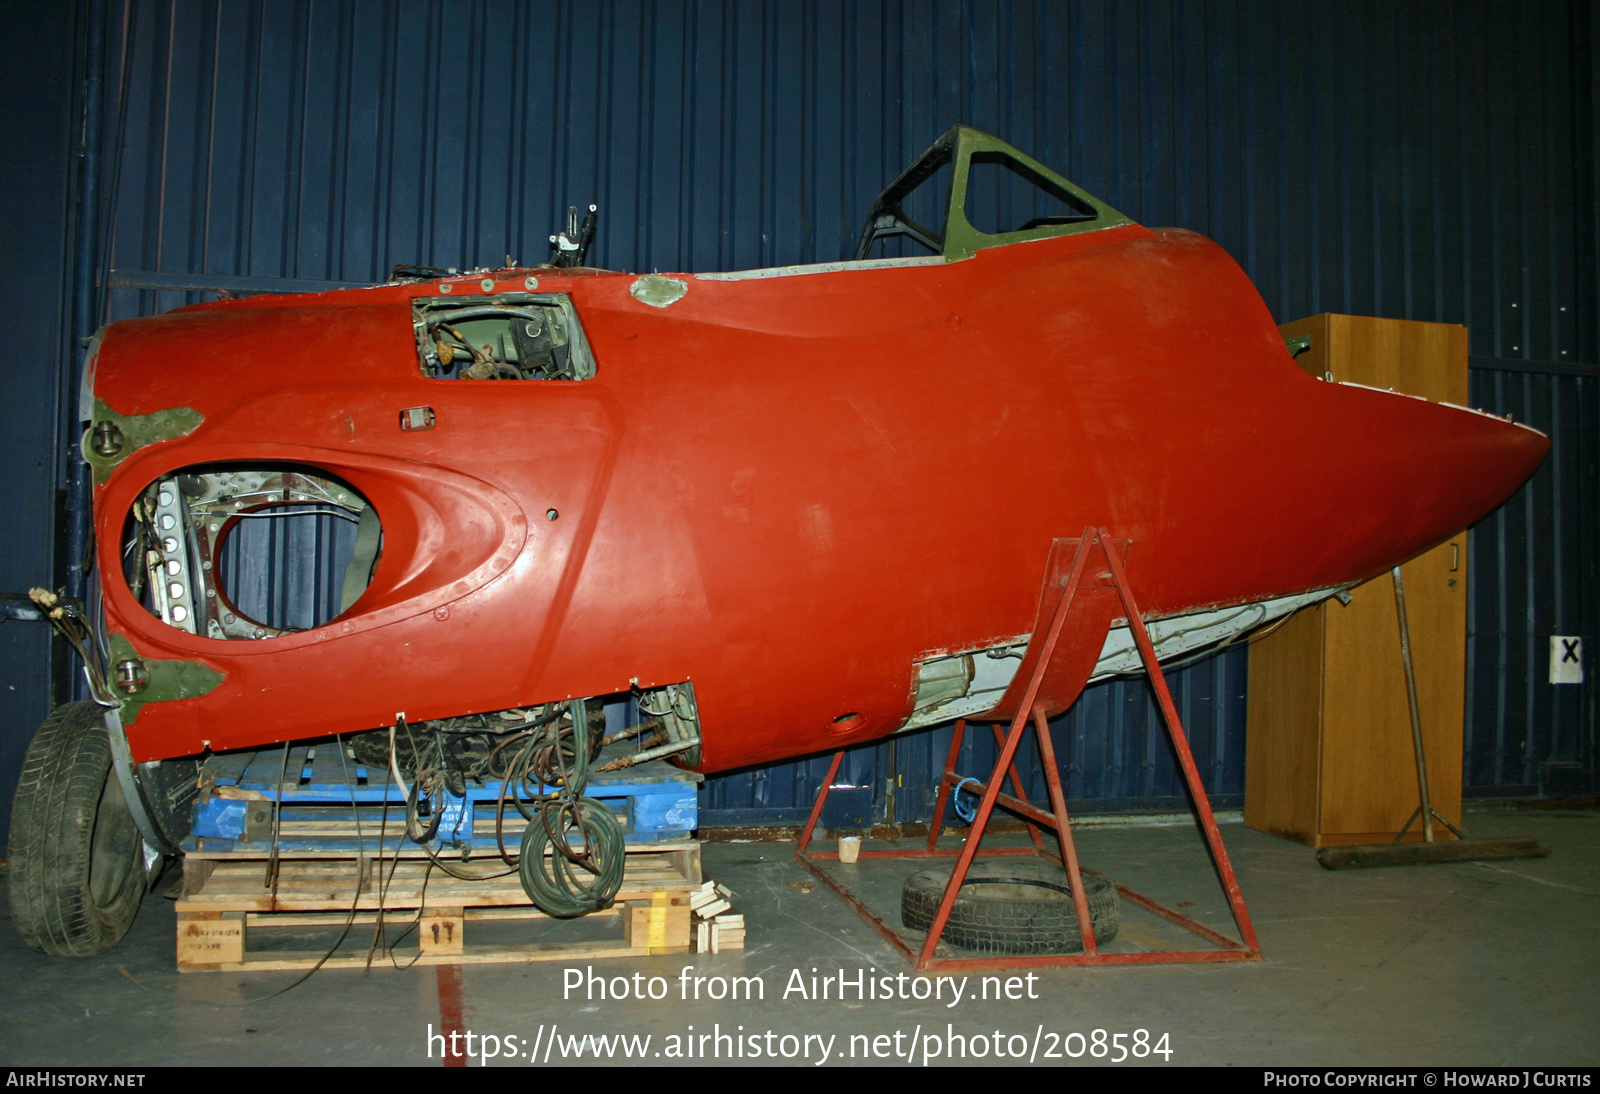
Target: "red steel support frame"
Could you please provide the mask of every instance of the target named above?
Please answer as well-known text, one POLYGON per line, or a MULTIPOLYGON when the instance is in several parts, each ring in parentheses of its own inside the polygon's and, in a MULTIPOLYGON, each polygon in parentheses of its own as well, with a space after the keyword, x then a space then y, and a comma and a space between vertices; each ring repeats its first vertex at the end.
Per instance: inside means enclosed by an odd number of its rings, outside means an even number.
POLYGON ((970 832, 960 849, 941 849, 935 846, 954 785, 963 780, 954 772, 967 722, 957 722, 925 850, 861 850, 860 859, 956 857, 957 862, 925 941, 919 948, 872 911, 840 881, 822 868, 821 862, 838 860, 837 852, 812 851, 808 848, 844 754, 836 751, 803 832, 796 858, 920 971, 1006 969, 1027 967, 1142 964, 1260 960, 1259 944, 1167 684, 1127 580, 1125 569, 1105 529, 1086 528, 1078 544, 1062 593, 1021 702, 1006 734, 993 727, 1001 750, 991 776, 974 791, 982 795, 970 832), (1237 941, 1120 884, 1115 885, 1122 897, 1189 930, 1218 948, 1106 954, 1096 948, 1082 877, 1044 706, 1036 701, 1092 556, 1105 560, 1108 572, 1097 575, 1115 587, 1168 729, 1240 937, 1237 941), (934 955, 956 898, 975 856, 1035 855, 1057 860, 1043 848, 1039 825, 1056 831, 1075 903, 1082 953, 1018 957, 939 958, 934 955), (1028 803, 1013 760, 1030 718, 1034 725, 1049 789, 1051 812, 1028 803), (1022 817, 1028 824, 1034 848, 978 849, 996 804, 1022 817), (1009 776, 1015 795, 1001 793, 1002 781, 1009 776))

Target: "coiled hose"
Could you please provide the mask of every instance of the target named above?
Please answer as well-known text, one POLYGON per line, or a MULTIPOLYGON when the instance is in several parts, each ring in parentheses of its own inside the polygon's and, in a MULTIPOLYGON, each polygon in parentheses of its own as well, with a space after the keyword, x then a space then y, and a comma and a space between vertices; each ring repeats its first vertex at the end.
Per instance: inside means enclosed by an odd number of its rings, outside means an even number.
POLYGON ((527 896, 544 912, 554 917, 569 918, 587 914, 610 904, 622 886, 625 862, 625 841, 622 826, 610 808, 593 798, 579 798, 575 803, 556 798, 540 807, 540 819, 529 823, 523 835, 519 868, 520 879, 527 896), (569 840, 574 833, 580 838, 576 847, 569 840))
POLYGON ((536 906, 551 916, 568 918, 593 912, 611 903, 622 885, 625 863, 625 840, 622 826, 607 805, 582 795, 588 780, 592 744, 586 704, 582 699, 570 702, 571 731, 568 737, 555 727, 547 744, 532 751, 527 767, 542 784, 558 790, 536 806, 523 835, 519 871, 523 889, 536 906))

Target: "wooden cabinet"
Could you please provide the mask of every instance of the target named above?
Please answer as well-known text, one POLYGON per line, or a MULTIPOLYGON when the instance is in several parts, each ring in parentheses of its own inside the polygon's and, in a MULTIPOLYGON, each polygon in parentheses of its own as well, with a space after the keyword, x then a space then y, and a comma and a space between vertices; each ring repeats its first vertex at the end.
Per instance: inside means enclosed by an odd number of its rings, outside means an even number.
MULTIPOLYGON (((1391 841, 1420 802, 1392 579, 1385 574, 1354 590, 1348 607, 1335 600, 1297 614, 1251 647, 1248 690, 1245 824, 1314 846, 1391 841)), ((1406 564, 1402 567, 1432 801, 1438 812, 1459 826, 1463 756, 1466 613, 1466 532, 1406 564)), ((1284 336, 1311 335, 1313 347, 1295 361, 1313 375, 1411 393, 1459 405, 1467 405, 1467 329, 1462 326, 1325 314, 1283 325, 1284 336)), ((1420 820, 1407 838, 1420 838, 1420 820)), ((1449 832, 1435 824, 1436 838, 1449 832)))

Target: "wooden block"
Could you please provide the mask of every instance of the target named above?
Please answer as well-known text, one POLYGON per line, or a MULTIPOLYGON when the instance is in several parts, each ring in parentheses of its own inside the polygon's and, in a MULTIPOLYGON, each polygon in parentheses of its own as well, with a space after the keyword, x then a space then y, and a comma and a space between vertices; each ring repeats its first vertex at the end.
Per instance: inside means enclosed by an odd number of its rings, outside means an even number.
POLYGON ((701 846, 699 840, 666 849, 665 857, 678 875, 697 885, 702 882, 701 846))
POLYGON ((441 955, 458 955, 463 952, 464 938, 464 914, 461 908, 446 909, 431 909, 422 916, 418 928, 419 947, 424 954, 441 955))
POLYGON ((727 901, 720 898, 694 909, 695 914, 704 919, 712 919, 729 910, 731 906, 727 901))
POLYGON ((245 960, 245 913, 241 911, 211 912, 184 913, 179 916, 177 932, 177 959, 180 966, 214 965, 245 960))
POLYGON ((711 942, 711 925, 709 921, 700 921, 696 926, 696 952, 709 953, 711 942))
POLYGON ((745 926, 745 920, 743 914, 724 914, 716 917, 716 922, 725 929, 743 929, 745 926))
POLYGON ((650 903, 640 902, 630 904, 624 918, 626 936, 631 947, 644 950, 650 954, 685 952, 691 944, 690 911, 686 904, 673 904, 670 893, 659 892, 653 895, 650 903))
POLYGON ((652 952, 657 952, 669 944, 667 936, 667 920, 670 907, 668 893, 658 892, 652 895, 649 913, 648 933, 646 943, 652 952))
POLYGON ((662 939, 659 952, 681 951, 690 945, 691 919, 688 908, 681 905, 673 905, 669 902, 664 902, 662 909, 662 917, 663 921, 661 933, 662 939))
POLYGON ((216 861, 185 856, 182 866, 182 897, 187 898, 199 892, 216 867, 216 861))
POLYGON ((709 924, 710 932, 710 952, 715 953, 725 950, 740 950, 744 948, 744 928, 725 928, 719 920, 712 920, 709 924))

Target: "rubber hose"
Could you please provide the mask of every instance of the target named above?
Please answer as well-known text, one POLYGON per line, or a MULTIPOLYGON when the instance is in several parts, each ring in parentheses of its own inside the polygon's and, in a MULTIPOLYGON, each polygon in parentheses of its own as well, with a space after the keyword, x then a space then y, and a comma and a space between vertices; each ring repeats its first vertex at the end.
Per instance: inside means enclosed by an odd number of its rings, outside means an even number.
POLYGON ((571 918, 593 912, 610 904, 622 886, 625 862, 625 840, 622 826, 610 808, 595 799, 581 798, 571 807, 556 801, 546 806, 563 814, 561 825, 550 824, 564 835, 576 825, 591 851, 591 859, 599 869, 593 870, 551 847, 550 832, 541 819, 529 822, 522 839, 519 873, 524 891, 539 909, 552 917, 571 918))

